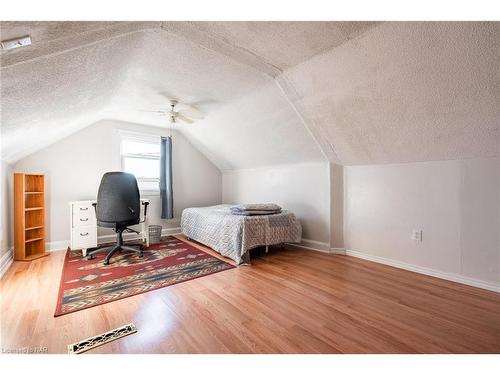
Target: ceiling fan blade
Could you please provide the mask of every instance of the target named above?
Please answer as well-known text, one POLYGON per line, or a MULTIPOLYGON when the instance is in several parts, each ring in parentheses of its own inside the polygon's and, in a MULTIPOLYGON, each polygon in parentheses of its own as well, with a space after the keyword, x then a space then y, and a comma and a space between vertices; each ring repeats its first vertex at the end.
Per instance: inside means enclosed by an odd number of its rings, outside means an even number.
MULTIPOLYGON (((156 95, 162 98, 162 101, 165 101, 169 108, 180 115, 175 116, 186 122, 191 123, 194 121, 192 119, 200 120, 204 118, 204 114, 201 110, 196 107, 198 105, 203 106, 208 104, 217 103, 213 100, 203 100, 194 102, 189 104, 184 102, 179 98, 164 90, 157 87, 154 91, 156 95)), ((166 115, 170 115, 170 111, 163 111, 162 114, 166 115)), ((159 102, 155 104, 160 105, 159 102)))
POLYGON ((166 111, 162 110, 139 110, 137 111, 142 112, 155 113, 162 114, 162 115, 167 113, 166 111))
POLYGON ((211 99, 205 99, 207 100, 202 100, 194 102, 191 102, 190 105, 196 108, 202 108, 212 106, 218 104, 218 101, 211 99))
POLYGON ((162 97, 168 100, 174 99, 172 100, 177 100, 177 98, 169 92, 166 91, 157 87, 155 88, 153 88, 153 93, 162 97))
POLYGON ((200 111, 194 105, 186 103, 181 101, 177 101, 176 105, 176 109, 180 111, 184 111, 187 110, 195 112, 196 111, 200 111))
POLYGON ((194 121, 190 119, 189 118, 184 116, 183 114, 177 113, 176 118, 189 124, 192 124, 194 121))
POLYGON ((193 107, 189 108, 186 108, 179 111, 182 114, 187 117, 200 120, 204 118, 203 113, 193 107))

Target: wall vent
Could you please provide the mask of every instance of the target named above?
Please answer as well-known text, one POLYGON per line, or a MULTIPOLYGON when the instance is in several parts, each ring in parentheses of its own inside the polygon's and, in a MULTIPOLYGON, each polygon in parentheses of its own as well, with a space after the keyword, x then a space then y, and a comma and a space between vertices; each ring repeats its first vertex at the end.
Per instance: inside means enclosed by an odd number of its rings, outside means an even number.
POLYGON ((9 49, 13 49, 17 48, 31 45, 31 37, 28 35, 18 38, 11 39, 9 40, 1 41, 1 48, 5 50, 9 49))

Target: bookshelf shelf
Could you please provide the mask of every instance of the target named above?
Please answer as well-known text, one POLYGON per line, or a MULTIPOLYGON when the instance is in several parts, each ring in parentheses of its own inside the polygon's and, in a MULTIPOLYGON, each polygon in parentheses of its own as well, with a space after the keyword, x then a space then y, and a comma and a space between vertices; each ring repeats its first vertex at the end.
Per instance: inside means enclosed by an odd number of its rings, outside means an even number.
POLYGON ((34 227, 29 227, 25 228, 25 231, 33 230, 38 229, 44 228, 44 226, 32 226, 34 227))
POLYGON ((25 240, 25 244, 26 243, 37 241, 42 240, 45 238, 43 237, 39 237, 37 238, 29 239, 25 240))
POLYGON ((45 186, 44 175, 38 174, 34 174, 14 173, 14 240, 15 244, 14 259, 22 261, 30 261, 48 255, 45 249, 45 203, 44 196, 45 186))

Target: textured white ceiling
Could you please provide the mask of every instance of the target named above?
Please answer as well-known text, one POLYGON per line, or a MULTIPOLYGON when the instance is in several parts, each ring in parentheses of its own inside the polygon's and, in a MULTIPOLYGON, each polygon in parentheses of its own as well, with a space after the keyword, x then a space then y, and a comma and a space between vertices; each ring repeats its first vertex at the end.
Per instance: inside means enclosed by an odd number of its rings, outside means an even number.
POLYGON ((8 50, 1 50, 1 67, 5 67, 28 62, 40 57, 65 53, 83 47, 102 43, 111 39, 116 38, 139 31, 160 27, 161 22, 19 22, 0 22, 0 28, 1 40, 5 40, 26 35, 30 35, 33 43, 27 47, 8 50))
POLYGON ((128 57, 130 51, 140 47, 143 37, 141 33, 132 33, 121 37, 104 40, 99 43, 69 50, 63 53, 45 55, 27 61, 1 67, 1 108, 2 158, 8 160, 16 160, 82 128, 91 124, 100 118, 100 114, 107 106, 122 80, 126 77, 128 57))
POLYGON ((251 168, 275 164, 287 164, 318 160, 325 160, 317 144, 312 140, 311 136, 298 118, 290 104, 273 81, 208 115, 200 126, 190 126, 184 127, 184 132, 195 146, 206 153, 212 156, 212 161, 222 169, 226 170, 244 168, 251 168))
POLYGON ((205 114, 205 118, 192 124, 175 125, 177 129, 181 132, 221 169, 246 168, 260 166, 322 159, 323 155, 311 136, 297 117, 293 109, 272 79, 261 72, 239 63, 221 54, 209 50, 175 35, 159 30, 145 31, 143 46, 130 62, 126 80, 116 93, 111 105, 105 112, 106 117, 130 121, 166 126, 167 118, 143 113, 139 109, 164 109, 168 103, 163 95, 176 98, 185 103, 193 103, 205 114), (157 46, 169 46, 166 48, 157 48, 157 46))
POLYGON ((331 161, 347 164, 396 162, 498 155, 498 76, 498 23, 389 23, 381 24, 345 22, 85 22, 1 22, 2 40, 27 34, 32 34, 33 46, 1 52, 2 158, 12 162, 102 118, 111 118, 165 127, 167 119, 139 111, 164 108, 165 102, 160 93, 197 105, 206 113, 206 119, 177 127, 222 170, 323 159, 325 153, 331 161))
POLYGON ((240 96, 258 88, 270 81, 269 77, 257 70, 241 64, 221 54, 202 47, 186 39, 159 29, 143 31, 141 46, 128 59, 127 75, 121 83, 120 90, 114 95, 113 106, 119 111, 128 110, 127 115, 132 115, 135 109, 163 109, 170 103, 161 95, 177 98, 180 102, 189 103, 204 103, 211 104, 212 110, 236 99, 240 96))
POLYGON ((66 22, 53 22, 31 21, 4 21, 1 26, 2 40, 6 40, 25 35, 30 35, 32 40, 32 45, 42 43, 79 35, 86 32, 90 32, 111 27, 111 26, 119 24, 121 22, 104 22, 100 21, 82 22, 74 22, 70 21, 66 22))
MULTIPOLYGON (((24 31, 20 23, 4 23, 1 28, 9 30, 9 37, 33 32, 33 46, 2 53, 2 157, 8 160, 16 160, 102 118, 110 118, 161 126, 167 126, 167 119, 140 110, 164 109, 168 104, 163 95, 178 98, 181 102, 194 103, 206 114, 206 118, 191 125, 178 126, 178 130, 187 134, 221 169, 268 165, 287 162, 287 155, 293 160, 316 160, 324 158, 312 137, 296 117, 294 111, 267 72, 253 66, 233 56, 232 47, 224 44, 211 48, 215 39, 211 36, 206 36, 193 42, 179 31, 181 23, 108 23, 102 25, 70 23, 46 23, 46 30, 41 23, 27 23, 24 31), (258 139, 262 128, 274 128, 265 142, 241 149, 233 146, 243 142, 239 137, 244 134, 253 139, 258 139), (241 131, 232 131, 233 138, 224 139, 223 133, 235 127, 241 131), (213 123, 216 115, 232 124, 213 123), (263 103, 261 95, 266 98, 265 107, 260 110, 254 103, 263 103), (245 95, 245 108, 241 108, 239 99, 245 95), (249 125, 249 118, 255 119, 255 126, 249 125), (293 141, 288 144, 282 142, 286 137, 293 141), (233 104, 242 111, 233 111, 233 104)), ((236 56, 244 56, 237 50, 236 56)))
POLYGON ((193 22, 194 26, 203 31, 221 39, 233 46, 249 51, 273 66, 281 70, 287 69, 300 63, 319 53, 329 50, 351 39, 374 26, 376 22, 193 22))
POLYGON ((313 133, 331 160, 337 160, 344 164, 365 164, 439 160, 498 156, 500 114, 499 73, 499 56, 500 23, 448 22, 429 23, 415 22, 383 23, 362 36, 294 67, 285 72, 285 77, 296 90, 296 102, 303 108, 313 133))

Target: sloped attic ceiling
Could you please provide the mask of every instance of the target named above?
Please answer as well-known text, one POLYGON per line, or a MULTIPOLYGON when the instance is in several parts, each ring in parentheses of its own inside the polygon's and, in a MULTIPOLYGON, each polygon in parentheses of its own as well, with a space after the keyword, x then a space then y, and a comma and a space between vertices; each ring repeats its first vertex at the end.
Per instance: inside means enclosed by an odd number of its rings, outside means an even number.
POLYGON ((448 159, 498 155, 498 76, 498 23, 410 23, 302 22, 215 22, 5 23, 1 23, 2 39, 31 33, 34 42, 32 46, 2 53, 2 159, 15 160, 102 118, 111 118, 165 127, 165 118, 151 116, 138 110, 165 108, 165 100, 159 93, 178 97, 181 101, 198 104, 206 115, 204 120, 177 128, 221 169, 234 169, 323 159, 323 153, 332 161, 344 164, 361 164, 448 159))
POLYGON ((261 60, 281 71, 294 66, 318 54, 332 49, 361 34, 376 25, 376 22, 192 22, 192 26, 219 39, 237 48, 246 50, 254 54, 261 60))
POLYGON ((181 102, 196 103, 206 114, 206 119, 191 125, 178 126, 178 130, 184 133, 222 169, 260 166, 288 162, 299 162, 325 159, 320 149, 268 72, 261 68, 266 65, 258 60, 249 60, 245 54, 224 43, 215 43, 213 37, 195 38, 182 32, 194 27, 188 23, 103 23, 103 25, 74 23, 16 23, 3 22, 2 35, 8 36, 32 34, 33 46, 2 52, 2 158, 14 161, 103 118, 112 118, 165 127, 168 121, 163 117, 148 115, 140 110, 165 108, 167 102, 160 94, 177 97, 181 102), (267 132, 267 142, 256 142, 263 130, 267 132), (254 103, 263 103, 263 97, 266 101, 262 109, 254 103), (241 111, 234 111, 232 103, 239 107, 241 111), (224 136, 228 131, 232 138, 224 136))
POLYGON ((205 114, 205 118, 190 125, 175 125, 191 142, 222 170, 255 167, 277 164, 325 160, 318 146, 272 78, 251 66, 241 64, 223 54, 209 50, 174 34, 158 30, 145 31, 143 47, 135 55, 123 83, 106 112, 105 117, 140 123, 151 123, 165 127, 168 120, 164 117, 147 116, 137 109, 165 109, 166 99, 155 93, 159 92, 168 97, 175 97, 185 103, 193 103, 205 114), (168 46, 168 48, 157 48, 157 46, 168 46))
POLYGON ((33 41, 32 46, 1 52, 1 112, 2 160, 14 161, 97 121, 106 107, 126 75, 130 52, 139 48, 142 42, 141 31, 144 25, 125 24, 107 28, 95 22, 90 23, 14 22, 1 22, 2 40, 21 35, 31 34, 33 41))
POLYGON ((396 163, 498 156, 500 143, 500 22, 392 22, 379 25, 361 36, 332 50, 314 57, 286 71, 284 76, 296 91, 295 100, 309 119, 311 130, 331 160, 339 160, 344 164, 396 163))

